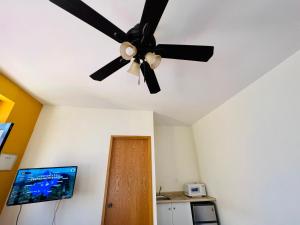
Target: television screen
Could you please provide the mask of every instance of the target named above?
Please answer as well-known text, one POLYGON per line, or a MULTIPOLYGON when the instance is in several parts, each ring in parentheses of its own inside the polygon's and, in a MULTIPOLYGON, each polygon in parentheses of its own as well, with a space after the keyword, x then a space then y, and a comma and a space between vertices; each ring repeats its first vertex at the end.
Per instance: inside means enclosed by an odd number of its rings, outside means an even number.
POLYGON ((17 205, 47 201, 57 200, 70 198, 72 197, 74 188, 77 171, 77 166, 72 166, 70 167, 62 167, 44 168, 22 169, 19 170, 16 177, 9 196, 7 203, 8 206, 17 205))
POLYGON ((0 123, 0 153, 2 149, 9 134, 13 126, 13 123, 0 123))

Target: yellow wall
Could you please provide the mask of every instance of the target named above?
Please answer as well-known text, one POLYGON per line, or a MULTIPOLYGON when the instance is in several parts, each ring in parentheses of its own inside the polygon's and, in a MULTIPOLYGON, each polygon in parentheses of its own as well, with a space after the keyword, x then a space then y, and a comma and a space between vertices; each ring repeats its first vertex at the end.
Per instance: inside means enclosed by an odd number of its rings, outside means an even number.
POLYGON ((0 94, 0 123, 7 121, 8 118, 13 108, 15 103, 11 100, 7 98, 3 95, 0 94))
POLYGON ((15 123, 15 124, 6 143, 3 148, 2 153, 16 154, 18 157, 17 161, 12 171, 0 171, 0 212, 5 204, 6 199, 23 155, 25 150, 42 107, 42 104, 28 94, 18 86, 7 78, 0 72, 0 94, 11 100, 15 103, 6 121, 15 123))

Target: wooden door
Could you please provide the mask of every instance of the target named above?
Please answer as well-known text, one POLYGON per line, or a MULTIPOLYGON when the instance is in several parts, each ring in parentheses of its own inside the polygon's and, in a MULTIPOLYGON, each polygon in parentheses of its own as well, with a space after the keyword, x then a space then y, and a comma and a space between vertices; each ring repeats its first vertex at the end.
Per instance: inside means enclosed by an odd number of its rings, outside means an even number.
POLYGON ((152 191, 152 173, 151 150, 151 141, 150 137, 112 137, 110 155, 106 185, 106 196, 104 202, 102 225, 153 225, 153 214, 152 191))

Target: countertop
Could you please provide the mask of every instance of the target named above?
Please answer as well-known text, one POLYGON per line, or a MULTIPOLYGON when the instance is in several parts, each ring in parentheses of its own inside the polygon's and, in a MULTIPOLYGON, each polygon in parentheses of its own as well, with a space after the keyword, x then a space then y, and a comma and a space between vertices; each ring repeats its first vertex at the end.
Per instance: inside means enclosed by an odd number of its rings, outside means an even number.
POLYGON ((204 197, 186 197, 188 196, 184 195, 184 192, 163 192, 160 194, 170 198, 169 200, 157 200, 157 204, 175 203, 186 202, 209 202, 216 201, 216 199, 212 197, 208 196, 204 197))

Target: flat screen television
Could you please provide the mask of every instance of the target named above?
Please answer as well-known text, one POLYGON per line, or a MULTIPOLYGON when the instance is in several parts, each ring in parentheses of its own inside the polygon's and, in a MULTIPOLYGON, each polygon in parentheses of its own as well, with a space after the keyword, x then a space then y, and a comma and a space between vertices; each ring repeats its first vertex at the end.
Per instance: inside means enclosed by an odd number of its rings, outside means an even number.
POLYGON ((7 202, 7 206, 19 205, 33 203, 48 201, 58 200, 71 198, 73 194, 77 172, 77 166, 71 166, 67 167, 60 167, 42 168, 22 169, 18 170, 18 171, 7 202))
POLYGON ((12 128, 14 124, 12 123, 0 123, 0 154, 1 152, 1 151, 5 143, 12 128))

